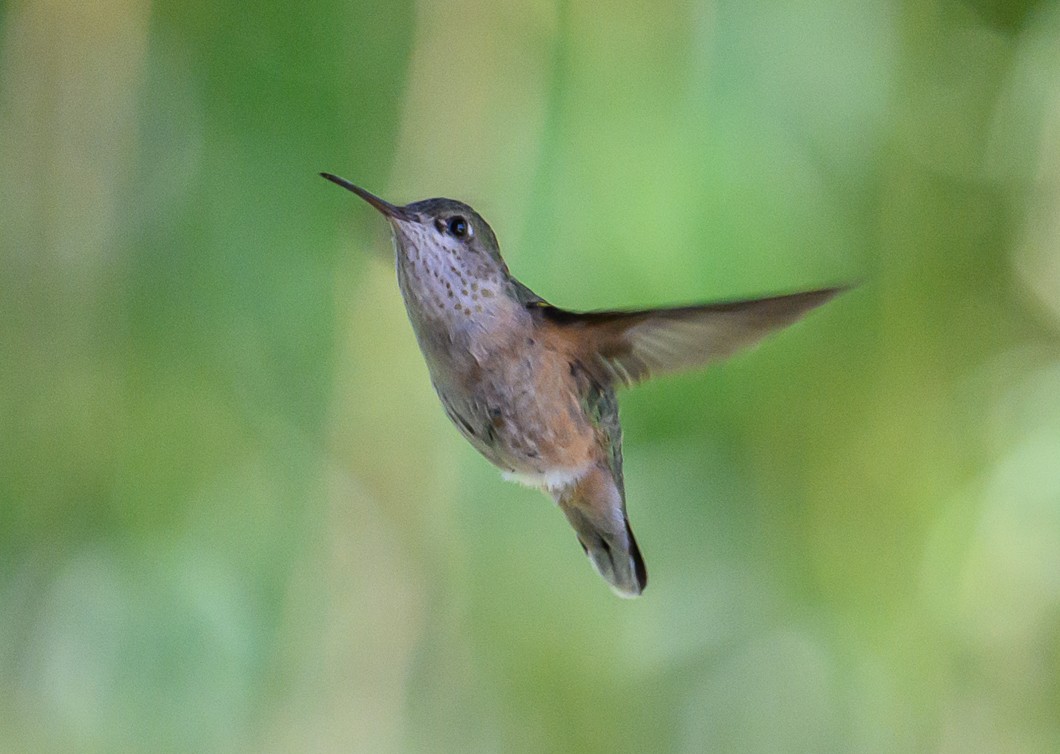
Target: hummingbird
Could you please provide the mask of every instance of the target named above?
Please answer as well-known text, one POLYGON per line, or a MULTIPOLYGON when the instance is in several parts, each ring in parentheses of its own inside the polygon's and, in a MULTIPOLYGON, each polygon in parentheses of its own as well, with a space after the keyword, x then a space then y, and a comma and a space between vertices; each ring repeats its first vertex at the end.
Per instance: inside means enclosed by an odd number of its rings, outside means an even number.
POLYGON ((397 278, 408 315, 435 390, 450 421, 478 452, 500 469, 505 478, 545 491, 561 509, 592 565, 619 597, 639 597, 647 583, 647 569, 627 517, 623 476, 622 435, 616 391, 653 377, 715 362, 797 320, 844 289, 832 287, 761 298, 654 309, 576 312, 553 306, 515 278, 501 256, 497 237, 484 219, 465 202, 436 197, 398 207, 336 175, 321 173, 322 177, 356 194, 389 220, 395 249, 397 278))

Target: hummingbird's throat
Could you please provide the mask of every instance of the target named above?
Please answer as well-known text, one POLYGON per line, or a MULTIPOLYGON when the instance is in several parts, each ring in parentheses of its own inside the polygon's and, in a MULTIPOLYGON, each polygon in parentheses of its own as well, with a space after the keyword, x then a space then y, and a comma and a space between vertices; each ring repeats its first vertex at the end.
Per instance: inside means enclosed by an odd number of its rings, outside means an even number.
POLYGON ((461 249, 451 239, 440 237, 432 226, 424 224, 395 222, 394 233, 398 278, 410 315, 414 321, 418 318, 462 327, 468 320, 490 314, 502 300, 506 283, 502 275, 472 257, 473 252, 461 249))

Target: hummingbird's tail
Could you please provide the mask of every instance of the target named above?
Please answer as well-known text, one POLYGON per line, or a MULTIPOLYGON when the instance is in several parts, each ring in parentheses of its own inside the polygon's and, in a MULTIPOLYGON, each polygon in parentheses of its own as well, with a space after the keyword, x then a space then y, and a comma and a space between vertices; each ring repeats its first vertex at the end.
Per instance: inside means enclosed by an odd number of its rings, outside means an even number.
POLYGON ((639 597, 647 583, 646 568, 627 518, 621 492, 610 474, 602 468, 595 468, 578 481, 558 492, 556 499, 595 570, 608 582, 615 594, 624 598, 639 597))

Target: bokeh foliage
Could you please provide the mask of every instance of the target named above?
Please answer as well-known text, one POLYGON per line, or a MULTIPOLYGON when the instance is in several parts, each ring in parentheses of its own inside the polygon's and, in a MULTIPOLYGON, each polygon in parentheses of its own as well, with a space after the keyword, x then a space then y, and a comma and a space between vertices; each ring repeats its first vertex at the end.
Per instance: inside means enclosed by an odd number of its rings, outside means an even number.
POLYGON ((1060 750, 1060 14, 1056 2, 575 2, 265 3, 23 0, 0 7, 0 749, 18 751, 843 751, 1044 752, 1060 750), (617 601, 590 570, 562 518, 540 494, 507 484, 450 429, 433 395, 394 284, 384 223, 315 173, 336 171, 399 203, 440 194, 469 201, 493 223, 514 273, 555 304, 576 308, 652 305, 770 293, 856 280, 861 286, 758 349, 711 371, 648 384, 623 396, 628 504, 652 577, 642 600, 617 601))

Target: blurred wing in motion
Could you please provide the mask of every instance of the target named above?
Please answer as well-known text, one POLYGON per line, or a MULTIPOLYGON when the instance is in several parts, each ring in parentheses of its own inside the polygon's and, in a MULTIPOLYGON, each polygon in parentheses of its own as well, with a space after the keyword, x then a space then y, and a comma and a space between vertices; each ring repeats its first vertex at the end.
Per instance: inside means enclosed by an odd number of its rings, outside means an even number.
POLYGON ((845 289, 837 287, 799 293, 750 300, 638 311, 606 311, 579 313, 570 312, 545 305, 541 307, 546 317, 561 327, 579 331, 576 338, 588 359, 586 364, 605 384, 632 385, 652 377, 700 366, 728 357, 740 349, 752 345, 772 332, 795 322, 811 310, 823 304, 845 289))

